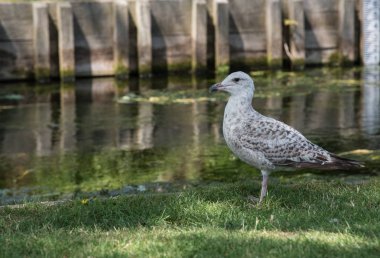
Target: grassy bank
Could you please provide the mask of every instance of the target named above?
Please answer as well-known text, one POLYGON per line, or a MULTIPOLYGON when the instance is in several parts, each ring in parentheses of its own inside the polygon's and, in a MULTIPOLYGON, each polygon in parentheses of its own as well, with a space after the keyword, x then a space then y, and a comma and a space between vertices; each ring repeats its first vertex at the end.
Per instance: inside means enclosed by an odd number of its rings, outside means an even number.
POLYGON ((354 186, 330 181, 297 182, 282 184, 274 182, 270 186, 270 194, 263 206, 257 207, 248 202, 245 196, 258 194, 259 182, 234 183, 195 189, 176 194, 139 195, 97 200, 86 203, 79 200, 57 205, 28 204, 19 208, 0 208, 0 257, 32 257, 36 256, 59 257, 124 257, 128 255, 132 257, 269 257, 377 257, 380 252, 380 180, 376 177, 365 183, 354 186))

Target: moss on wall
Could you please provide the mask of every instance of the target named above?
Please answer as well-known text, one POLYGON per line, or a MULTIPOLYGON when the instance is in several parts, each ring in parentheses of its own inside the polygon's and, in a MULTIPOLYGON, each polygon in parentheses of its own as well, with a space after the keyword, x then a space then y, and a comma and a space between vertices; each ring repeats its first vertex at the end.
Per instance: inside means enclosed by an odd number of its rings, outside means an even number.
POLYGON ((115 77, 119 79, 124 79, 128 78, 129 72, 128 66, 127 68, 124 64, 123 64, 119 62, 116 66, 114 72, 115 73, 115 77))
POLYGON ((63 69, 61 70, 60 71, 60 77, 62 81, 66 82, 70 82, 75 80, 75 71, 70 69, 63 69))
POLYGON ((353 65, 353 63, 347 56, 343 55, 342 54, 338 52, 334 52, 334 53, 330 55, 328 61, 328 65, 335 66, 349 66, 353 65))
POLYGON ((292 59, 291 61, 291 65, 292 69, 297 70, 303 70, 305 67, 305 59, 301 58, 297 58, 299 59, 292 59))
POLYGON ((49 68, 41 67, 36 67, 35 70, 35 79, 40 82, 50 81, 50 70, 49 68))

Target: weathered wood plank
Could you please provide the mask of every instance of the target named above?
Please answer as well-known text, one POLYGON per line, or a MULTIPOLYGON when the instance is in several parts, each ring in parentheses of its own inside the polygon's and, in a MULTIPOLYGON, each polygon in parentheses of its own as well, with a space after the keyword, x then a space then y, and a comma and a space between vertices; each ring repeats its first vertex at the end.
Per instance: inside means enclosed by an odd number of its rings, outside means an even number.
POLYGON ((49 25, 49 21, 47 7, 47 3, 33 3, 33 27, 34 49, 34 66, 35 78, 39 81, 48 81, 50 78, 50 42, 49 25))
POLYGON ((306 63, 310 65, 319 65, 329 63, 333 62, 332 61, 332 56, 333 58, 335 54, 336 56, 337 49, 335 48, 330 49, 332 48, 320 49, 308 49, 306 52, 306 63))
POLYGON ((290 27, 290 45, 291 63, 293 68, 298 69, 303 69, 305 64, 305 34, 304 5, 303 7, 304 2, 301 0, 289 0, 289 19, 294 22, 290 27))
POLYGON ((339 9, 339 44, 341 59, 341 64, 352 64, 355 60, 356 56, 355 49, 356 42, 355 35, 355 0, 340 0, 339 9))
POLYGON ((316 12, 317 11, 311 12, 305 12, 305 29, 308 30, 322 29, 333 30, 338 30, 338 20, 339 22, 338 12, 334 11, 316 12))
POLYGON ((193 72, 200 72, 206 69, 207 63, 207 8, 205 0, 194 0, 192 8, 192 36, 191 34, 192 40, 192 68, 193 72))
POLYGON ((74 38, 74 34, 73 15, 71 5, 70 3, 57 3, 57 28, 59 36, 58 39, 59 64, 60 76, 61 80, 66 81, 75 81, 75 55, 74 38))
POLYGON ((336 11, 337 12, 339 8, 338 5, 338 1, 334 0, 333 1, 331 0, 304 0, 304 10, 305 12, 309 12, 309 11, 318 13, 319 12, 332 11, 336 11))
POLYGON ((136 2, 136 15, 137 37, 138 59, 138 69, 140 75, 149 74, 152 72, 152 31, 151 26, 152 28, 151 6, 149 1, 141 0, 136 2))
POLYGON ((319 29, 317 30, 309 30, 305 32, 305 48, 308 49, 319 49, 330 48, 334 48, 338 49, 338 34, 336 30, 319 29))
POLYGON ((113 38, 113 33, 114 29, 113 24, 113 2, 71 2, 73 13, 75 48, 75 70, 77 76, 105 76, 114 74, 113 38))
MULTIPOLYGON (((246 33, 242 34, 231 34, 229 35, 230 47, 230 51, 232 55, 236 54, 236 53, 241 52, 260 51, 266 52, 266 35, 264 34, 250 33, 246 33)), ((232 56, 230 57, 233 58, 232 56)))
POLYGON ((113 37, 114 41, 113 51, 114 57, 114 72, 116 77, 120 78, 124 78, 128 77, 129 71, 129 34, 128 36, 129 28, 129 23, 128 4, 127 0, 117 0, 114 4, 114 33, 113 37))
POLYGON ((282 30, 282 21, 281 8, 281 4, 279 0, 266 0, 266 38, 267 46, 266 44, 268 66, 271 68, 278 68, 282 67, 283 56, 282 55, 283 51, 282 30))
POLYGON ((215 69, 218 71, 224 71, 229 70, 230 56, 229 51, 229 11, 228 0, 214 0, 214 11, 213 18, 214 16, 215 36, 215 69))

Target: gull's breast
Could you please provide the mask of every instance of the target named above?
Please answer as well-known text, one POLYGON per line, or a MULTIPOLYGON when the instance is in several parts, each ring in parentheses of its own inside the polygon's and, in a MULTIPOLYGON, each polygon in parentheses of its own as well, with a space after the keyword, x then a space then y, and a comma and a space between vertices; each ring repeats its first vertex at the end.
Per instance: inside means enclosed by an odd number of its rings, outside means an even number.
POLYGON ((243 127, 244 122, 242 118, 238 117, 237 115, 231 114, 231 116, 225 116, 223 122, 223 132, 224 138, 228 146, 232 151, 233 153, 239 157, 241 157, 243 153, 242 152, 242 143, 240 142, 241 136, 243 132, 243 127))

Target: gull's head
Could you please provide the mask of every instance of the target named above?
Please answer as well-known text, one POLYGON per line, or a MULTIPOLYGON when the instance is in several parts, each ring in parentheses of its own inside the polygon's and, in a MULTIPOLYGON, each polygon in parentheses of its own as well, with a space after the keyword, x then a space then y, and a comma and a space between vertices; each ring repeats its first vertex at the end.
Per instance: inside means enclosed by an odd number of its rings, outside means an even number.
POLYGON ((209 92, 222 91, 227 92, 231 94, 231 96, 235 96, 243 94, 244 95, 253 95, 254 89, 254 84, 252 78, 247 74, 243 72, 239 71, 238 72, 234 72, 227 76, 221 83, 217 83, 211 86, 209 90, 211 91, 209 92))

